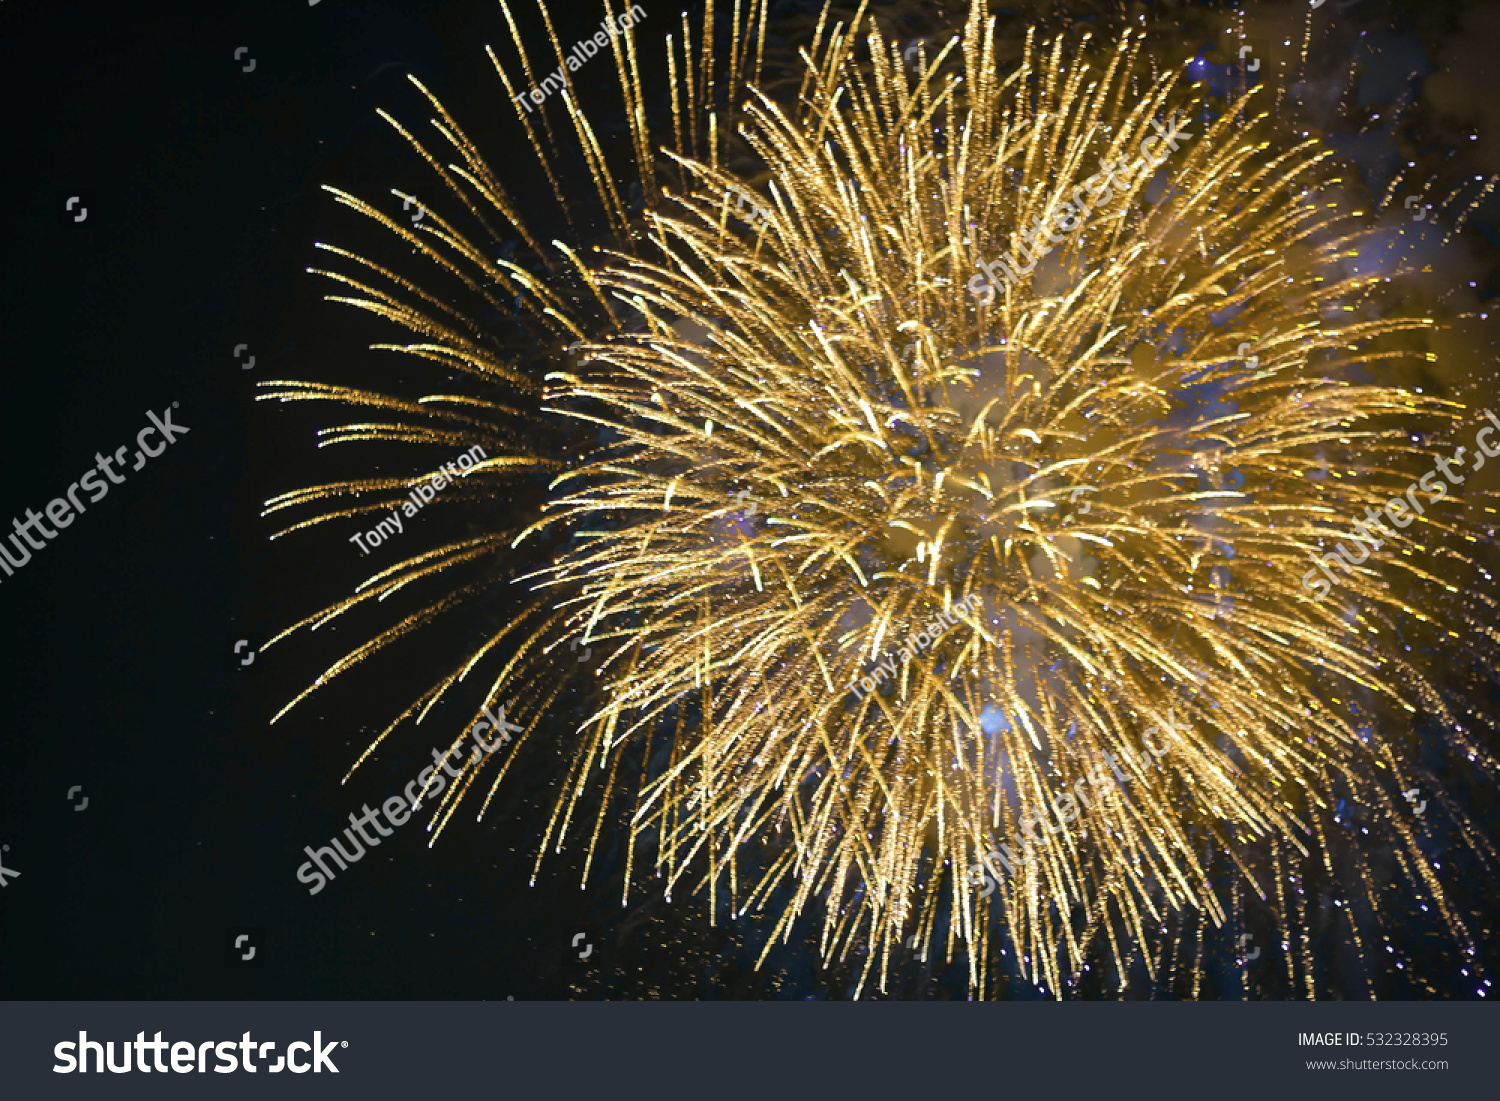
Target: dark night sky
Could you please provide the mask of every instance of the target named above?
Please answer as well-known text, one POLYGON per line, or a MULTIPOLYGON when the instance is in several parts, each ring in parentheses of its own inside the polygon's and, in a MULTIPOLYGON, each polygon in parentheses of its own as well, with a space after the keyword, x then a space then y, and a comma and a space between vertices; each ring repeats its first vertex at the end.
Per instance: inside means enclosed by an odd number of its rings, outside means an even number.
MULTIPOLYGON (((352 219, 317 189, 325 181, 368 195, 426 181, 375 108, 426 118, 401 74, 409 69, 473 114, 494 104, 499 85, 480 49, 507 34, 495 4, 171 4, 142 11, 84 3, 8 4, 0 18, 7 60, 0 81, 13 104, 5 309, 8 356, 3 447, 10 510, 42 507, 94 463, 94 453, 132 443, 149 410, 167 409, 191 432, 77 519, 0 590, 0 611, 12 637, 6 684, 10 715, 0 752, 0 836, 6 865, 22 873, 0 897, 0 994, 18 998, 564 997, 587 965, 566 971, 573 935, 597 928, 605 891, 562 886, 563 858, 528 889, 537 807, 427 850, 415 824, 314 898, 293 878, 305 845, 325 845, 347 813, 396 793, 422 764, 417 746, 340 788, 337 782, 381 712, 362 714, 357 693, 320 701, 272 729, 266 721, 321 668, 283 648, 242 667, 234 643, 260 640, 366 576, 356 550, 331 539, 270 544, 260 505, 273 494, 332 475, 310 432, 320 421, 252 401, 254 379, 351 376, 371 339, 390 338, 344 308, 322 302, 312 242, 350 228, 352 219), (233 968, 223 960, 230 929, 265 929, 261 966, 233 968), (61 213, 71 195, 87 200, 82 224, 61 213), (243 342, 258 363, 243 371, 232 350, 243 342), (77 812, 65 796, 77 784, 90 804, 77 812)), ((576 10, 556 15, 564 38, 599 20, 576 10)))
MULTIPOLYGON (((348 813, 395 793, 424 763, 415 743, 337 784, 377 721, 390 713, 355 685, 319 698, 272 728, 267 720, 315 676, 331 649, 282 647, 242 667, 235 642, 258 643, 367 575, 357 553, 333 535, 268 543, 275 522, 258 514, 271 495, 338 475, 310 433, 334 415, 253 402, 254 381, 273 378, 359 379, 367 342, 391 333, 322 298, 326 288, 307 273, 316 239, 339 240, 353 219, 317 189, 326 181, 368 197, 428 180, 375 108, 419 125, 427 116, 401 74, 413 71, 466 120, 509 113, 482 47, 509 37, 495 2, 387 3, 346 0, 109 5, 79 0, 11 0, 0 9, 0 100, 8 104, 4 293, 3 518, 42 508, 105 453, 132 442, 152 411, 169 409, 192 431, 78 518, 0 590, 9 717, 0 747, 0 862, 22 874, 0 893, 0 998, 552 998, 576 996, 817 996, 820 989, 804 950, 788 950, 759 978, 743 943, 707 926, 705 905, 644 895, 622 911, 617 877, 596 874, 580 892, 575 851, 548 861, 535 889, 526 886, 550 789, 511 785, 506 808, 426 849, 416 824, 312 898, 294 876, 304 845, 324 845, 348 813), (241 927, 265 931, 256 967, 229 964, 225 941, 241 927), (601 947, 583 964, 569 946, 579 931, 601 947), (89 210, 81 224, 63 213, 75 194, 89 210), (242 343, 258 362, 243 371, 232 353, 242 343), (76 784, 89 804, 77 812, 66 796, 76 784)), ((1457 19, 1432 17, 1420 27, 1476 72, 1490 61, 1457 19)), ((557 4, 558 37, 569 43, 599 23, 596 5, 557 4)), ((684 5, 654 3, 645 29, 659 39, 684 5)), ((487 129, 492 157, 521 134, 508 118, 487 129)), ((1491 172, 1496 132, 1468 154, 1491 172)), ((1446 73, 1433 119, 1458 102, 1446 73)), ((599 59, 582 84, 613 78, 599 59)), ((514 180, 523 198, 536 179, 514 180)))

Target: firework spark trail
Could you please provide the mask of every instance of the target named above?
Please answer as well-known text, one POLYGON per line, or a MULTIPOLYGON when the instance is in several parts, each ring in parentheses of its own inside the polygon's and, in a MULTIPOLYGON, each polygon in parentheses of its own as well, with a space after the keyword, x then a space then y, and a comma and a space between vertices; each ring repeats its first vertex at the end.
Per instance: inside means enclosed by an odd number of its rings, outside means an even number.
MULTIPOLYGON (((1461 405, 1355 379, 1368 367, 1419 356, 1430 322, 1385 315, 1377 279, 1343 271, 1361 236, 1358 211, 1309 199, 1341 183, 1318 142, 1284 143, 1251 91, 1216 117, 1174 74, 1145 79, 1141 33, 1104 52, 1090 41, 1027 43, 1019 68, 998 70, 994 24, 975 6, 960 36, 913 78, 897 46, 866 25, 818 27, 795 106, 760 93, 745 70, 758 7, 750 4, 723 89, 685 31, 671 106, 679 150, 653 169, 631 31, 613 42, 638 172, 679 186, 647 189, 644 219, 631 222, 594 133, 567 91, 559 93, 617 243, 588 259, 558 243, 578 293, 558 292, 432 215, 416 233, 340 193, 489 305, 496 281, 556 336, 581 339, 588 368, 549 373, 542 407, 599 439, 586 462, 554 460, 484 408, 274 382, 268 398, 345 400, 439 421, 346 426, 333 439, 397 438, 510 450, 492 472, 561 470, 541 522, 472 544, 478 557, 565 525, 581 542, 528 577, 545 599, 419 703, 422 715, 492 652, 516 651, 486 687, 487 701, 556 697, 537 656, 566 629, 608 641, 601 691, 540 849, 560 844, 594 777, 615 789, 622 761, 667 753, 629 792, 626 892, 643 846, 668 892, 706 890, 713 912, 778 907, 766 953, 811 905, 822 909, 821 953, 884 985, 891 957, 915 927, 927 952, 941 931, 936 898, 948 890, 947 952, 964 952, 976 990, 996 973, 992 931, 1002 929, 1029 979, 1061 995, 1103 944, 1123 987, 1137 945, 1157 982, 1168 914, 1188 910, 1222 926, 1249 893, 1294 914, 1281 882, 1289 855, 1325 853, 1332 792, 1386 812, 1406 881, 1437 904, 1451 936, 1472 951, 1472 935, 1445 899, 1394 796, 1415 772, 1393 737, 1361 738, 1354 711, 1404 725, 1420 706, 1454 731, 1459 717, 1386 628, 1437 624, 1409 594, 1444 587, 1432 555, 1462 533, 1435 514, 1397 539, 1411 553, 1348 579, 1344 604, 1311 602, 1298 579, 1341 515, 1391 498, 1423 451, 1407 439, 1413 422, 1441 431, 1461 405), (1104 792, 1087 826, 1048 846, 988 900, 964 874, 1021 813, 1086 778, 1172 710, 1187 718, 1168 768, 1132 762, 1131 793, 1104 792), (1111 166, 1175 116, 1196 120, 1194 135, 1158 176, 1144 171, 987 308, 962 290, 984 254, 1009 250, 1097 164, 1111 166), (981 607, 899 668, 893 687, 852 702, 844 690, 866 661, 970 597, 981 607), (724 145, 734 139, 759 158, 764 219, 745 212, 724 145), (1190 409, 1190 393, 1213 395, 1211 416, 1190 409), (748 518, 735 501, 747 491, 764 506, 748 518), (1088 489, 1088 511, 1061 505, 1088 489), (938 70, 956 52, 964 76, 938 70)), ((536 387, 450 299, 342 251, 395 286, 390 291, 335 275, 358 292, 347 300, 420 334, 405 350, 526 396, 536 387)), ((403 130, 466 205, 509 223, 545 258, 475 147, 432 99, 463 166, 445 167, 403 130)), ((388 569, 381 585, 306 622, 325 622, 362 598, 451 570, 470 552, 451 546, 388 569)), ((320 684, 474 593, 472 587, 419 612, 326 672, 320 684)), ((316 487, 272 501, 272 509, 395 487, 373 480, 316 487)), ((1485 775, 1495 764, 1472 736, 1449 737, 1485 775)), ((1353 888, 1378 913, 1380 892, 1364 864, 1353 888)), ((441 827, 477 773, 444 796, 441 827)), ((591 829, 585 878, 605 822, 606 800, 591 829)), ((1288 975, 1314 989, 1307 952, 1288 975)), ((297 525, 388 506, 380 500, 297 525)), ((1465 609, 1475 640, 1494 634, 1465 609)))

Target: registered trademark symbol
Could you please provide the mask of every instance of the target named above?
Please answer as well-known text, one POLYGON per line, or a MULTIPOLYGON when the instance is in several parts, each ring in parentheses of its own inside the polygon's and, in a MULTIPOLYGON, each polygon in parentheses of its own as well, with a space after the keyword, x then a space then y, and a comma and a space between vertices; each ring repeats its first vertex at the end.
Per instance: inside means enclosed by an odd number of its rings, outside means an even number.
POLYGON ((345 1048, 349 1046, 347 1040, 341 1042, 341 1046, 345 1048))

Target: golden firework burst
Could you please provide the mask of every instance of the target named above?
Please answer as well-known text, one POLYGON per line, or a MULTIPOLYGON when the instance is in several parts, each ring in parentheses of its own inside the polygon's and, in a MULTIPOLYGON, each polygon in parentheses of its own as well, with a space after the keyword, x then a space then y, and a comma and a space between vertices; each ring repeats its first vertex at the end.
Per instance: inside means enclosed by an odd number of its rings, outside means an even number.
MULTIPOLYGON (((1344 799, 1385 812, 1394 878, 1433 903, 1452 939, 1472 956, 1474 935, 1445 896, 1401 800, 1420 774, 1407 736, 1421 711, 1472 766, 1493 775, 1493 761, 1398 635, 1492 635, 1443 571, 1469 565, 1455 512, 1432 508, 1321 601, 1304 578, 1350 525, 1403 492, 1464 412, 1399 380, 1424 360, 1430 323, 1392 310, 1383 279, 1357 268, 1365 217, 1320 142, 1288 140, 1252 91, 1226 106, 1143 56, 1143 34, 1027 43, 1018 67, 1000 66, 994 25, 976 4, 958 34, 917 67, 867 19, 817 26, 795 98, 760 90, 766 6, 753 2, 735 30, 725 73, 687 31, 668 40, 673 146, 656 156, 631 30, 613 40, 640 199, 635 210, 568 88, 554 96, 592 176, 609 247, 543 246, 476 147, 430 94, 451 166, 406 133, 487 235, 477 242, 435 213, 413 229, 340 192, 435 266, 442 288, 334 249, 378 278, 342 276, 354 302, 417 334, 399 349, 469 376, 490 394, 429 394, 414 402, 335 386, 269 382, 269 399, 328 399, 383 409, 392 422, 344 426, 332 437, 488 447, 481 478, 555 472, 542 518, 434 548, 385 571, 307 626, 412 585, 499 560, 561 530, 577 541, 523 572, 539 598, 387 728, 418 720, 481 668, 486 706, 515 701, 530 740, 559 689, 544 655, 573 635, 602 651, 597 696, 540 848, 560 845, 592 782, 608 791, 588 835, 589 860, 612 806, 628 819, 625 888, 647 870, 736 914, 774 907, 767 953, 811 908, 821 911, 821 954, 882 985, 902 943, 967 960, 971 988, 984 992, 1009 968, 1061 997, 1093 961, 1108 958, 1122 987, 1138 954, 1155 983, 1190 914, 1196 940, 1242 930, 1245 897, 1264 899, 1279 925, 1289 988, 1316 993, 1298 865, 1324 860, 1344 799), (540 380, 476 319, 506 294, 558 342, 581 341, 581 360, 540 380), (551 421, 581 458, 527 440, 528 424, 551 421), (535 262, 490 259, 514 232, 535 262)), ((270 509, 363 498, 296 526, 382 509, 426 475, 319 486, 271 501, 270 509)), ((488 581, 466 581, 347 656, 319 684, 485 590, 488 581)), ((1379 915, 1389 875, 1356 850, 1343 884, 1354 942, 1368 952, 1352 910, 1379 915)), ((482 774, 491 796, 517 757, 473 755, 435 813, 435 836, 482 774)), ((566 215, 548 112, 515 111, 566 215)), ((494 62, 513 103, 519 86, 494 62)))

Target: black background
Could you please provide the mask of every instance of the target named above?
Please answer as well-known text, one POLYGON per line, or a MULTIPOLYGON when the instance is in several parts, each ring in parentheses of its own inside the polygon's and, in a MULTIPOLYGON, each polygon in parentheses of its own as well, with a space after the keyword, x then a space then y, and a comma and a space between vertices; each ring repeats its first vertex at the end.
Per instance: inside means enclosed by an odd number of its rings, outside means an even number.
MULTIPOLYGON (((340 651, 339 643, 235 656, 352 588, 371 571, 353 547, 326 533, 269 542, 279 525, 259 514, 270 496, 356 470, 316 449, 313 430, 334 416, 254 402, 254 382, 278 377, 364 383, 391 369, 364 347, 392 334, 345 307, 324 302, 314 241, 350 242, 357 223, 319 188, 330 183, 400 211, 385 189, 431 187, 430 176, 375 110, 382 106, 415 128, 430 114, 404 77, 415 73, 479 135, 503 172, 507 148, 524 140, 482 47, 509 45, 499 4, 281 0, 137 5, 10 0, 0 7, 0 102, 5 103, 3 358, 0 518, 41 509, 105 453, 132 441, 151 411, 169 408, 191 432, 77 519, 13 578, 0 578, 6 720, 0 746, 0 862, 22 874, 0 892, 0 996, 9 999, 477 999, 589 997, 823 997, 809 944, 780 949, 761 973, 741 935, 710 924, 705 903, 647 892, 624 907, 610 861, 580 890, 578 851, 551 858, 529 886, 550 789, 517 785, 484 824, 456 827, 432 850, 414 823, 313 898, 295 876, 305 845, 324 846, 350 813, 398 792, 426 763, 424 744, 380 754, 343 787, 338 782, 390 709, 366 698, 369 682, 320 694, 274 727, 268 720, 340 651), (236 963, 229 946, 244 931, 261 939, 253 965, 236 963), (79 224, 62 215, 69 196, 83 196, 89 217, 79 224), (582 932, 594 951, 581 962, 571 943, 582 932), (75 784, 90 801, 80 812, 66 798, 75 784), (240 343, 257 359, 249 371, 232 354, 240 343)), ((601 16, 595 4, 559 4, 552 15, 565 45, 592 33, 601 16)), ((577 74, 583 96, 605 102, 614 76, 604 59, 577 74)), ((682 4, 644 3, 653 40, 679 27, 682 4)), ((523 200, 541 184, 531 169, 505 178, 523 200)), ((517 5, 527 41, 544 42, 535 9, 517 5)), ((962 991, 952 975, 925 992, 962 991)))
MULTIPOLYGON (((428 172, 375 111, 382 106, 415 130, 431 115, 404 77, 416 74, 496 150, 524 139, 482 46, 510 44, 498 4, 288 3, 7 3, 1 11, 8 126, 3 464, 7 509, 42 508, 105 453, 133 440, 153 408, 191 431, 80 517, 0 588, 0 617, 9 640, 4 686, 8 722, 0 746, 0 833, 5 865, 21 873, 0 895, 0 994, 10 998, 555 998, 596 989, 600 971, 641 975, 632 992, 696 994, 700 980, 667 935, 703 941, 703 907, 637 897, 626 912, 607 880, 580 892, 577 854, 552 859, 528 887, 548 791, 516 794, 480 827, 469 819, 430 851, 413 823, 313 898, 295 877, 305 845, 326 845, 351 813, 396 793, 427 763, 427 744, 407 743, 338 784, 388 711, 367 698, 369 682, 310 701, 274 727, 267 721, 336 655, 337 633, 322 650, 285 647, 240 663, 266 639, 370 574, 355 547, 321 531, 268 542, 280 525, 259 513, 274 494, 340 476, 339 462, 316 449, 313 431, 334 416, 253 401, 256 380, 302 378, 367 384, 382 364, 364 345, 393 334, 344 306, 324 302, 314 241, 356 238, 358 221, 319 189, 332 183, 399 212, 385 188, 433 188, 428 172), (234 965, 226 948, 247 928, 265 937, 250 965, 234 965), (86 198, 83 223, 61 213, 72 195, 86 198), (580 931, 595 948, 584 962, 570 945, 580 931), (81 812, 65 796, 75 784, 90 801, 81 812)), ((593 5, 558 5, 552 17, 564 44, 593 33, 602 15, 593 5)), ((614 79, 603 59, 577 76, 585 101, 614 79)), ((545 41, 534 7, 516 15, 528 43, 545 41)), ((647 25, 675 20, 679 9, 654 6, 647 25)), ((507 179, 524 201, 536 179, 507 179)))

